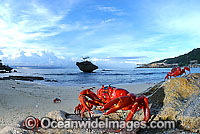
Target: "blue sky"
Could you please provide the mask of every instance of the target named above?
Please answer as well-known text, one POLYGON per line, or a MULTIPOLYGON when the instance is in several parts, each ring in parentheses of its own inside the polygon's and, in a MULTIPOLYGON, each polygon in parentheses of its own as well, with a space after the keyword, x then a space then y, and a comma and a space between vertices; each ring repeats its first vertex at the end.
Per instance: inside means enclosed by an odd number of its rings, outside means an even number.
POLYGON ((111 67, 133 67, 139 63, 146 63, 166 58, 174 57, 188 52, 195 48, 200 48, 200 0, 28 0, 17 0, 0 0, 0 58, 6 63, 10 65, 18 65, 69 66, 74 65, 74 62, 79 61, 81 56, 90 56, 92 61, 100 66, 111 67))

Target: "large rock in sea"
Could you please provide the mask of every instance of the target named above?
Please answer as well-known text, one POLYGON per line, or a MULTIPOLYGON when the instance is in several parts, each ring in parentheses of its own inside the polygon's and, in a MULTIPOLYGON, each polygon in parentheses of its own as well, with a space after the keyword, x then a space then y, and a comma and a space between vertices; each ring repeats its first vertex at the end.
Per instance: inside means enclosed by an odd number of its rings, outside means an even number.
MULTIPOLYGON (((189 74, 183 77, 176 78, 170 79, 164 82, 157 85, 153 88, 148 91, 143 93, 144 94, 148 96, 149 95, 150 112, 151 116, 151 120, 173 120, 178 124, 177 128, 181 129, 199 133, 200 131, 200 73, 195 73, 193 74, 189 74)), ((136 114, 134 119, 143 120, 143 111, 142 110, 136 114)))
POLYGON ((97 69, 98 69, 98 66, 95 65, 89 61, 85 61, 81 62, 76 62, 76 64, 79 68, 81 71, 86 72, 92 72, 97 69))

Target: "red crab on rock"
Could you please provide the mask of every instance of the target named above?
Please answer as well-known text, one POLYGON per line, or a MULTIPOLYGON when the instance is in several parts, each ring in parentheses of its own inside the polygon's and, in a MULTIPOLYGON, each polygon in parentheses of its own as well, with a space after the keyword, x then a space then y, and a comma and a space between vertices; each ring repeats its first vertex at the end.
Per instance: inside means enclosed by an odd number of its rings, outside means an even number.
POLYGON ((79 99, 81 103, 76 107, 75 108, 75 113, 80 113, 81 111, 81 118, 83 118, 83 114, 87 109, 92 115, 93 113, 92 109, 94 105, 95 106, 102 106, 101 111, 103 111, 109 109, 108 111, 103 114, 106 115, 115 112, 120 109, 123 110, 130 110, 130 112, 127 117, 126 120, 126 122, 132 120, 134 114, 138 111, 142 109, 143 109, 145 118, 143 119, 147 122, 149 118, 149 111, 148 98, 144 96, 142 96, 136 97, 136 95, 132 93, 129 93, 127 90, 110 86, 105 86, 107 87, 101 86, 103 87, 98 90, 97 91, 97 96, 94 92, 90 91, 93 89, 86 89, 79 93, 79 99))
POLYGON ((171 72, 168 72, 167 77, 166 75, 165 79, 169 79, 170 76, 170 80, 172 76, 175 77, 180 75, 181 76, 184 72, 186 76, 186 70, 190 72, 190 68, 188 67, 184 67, 184 69, 181 69, 181 67, 176 67, 178 68, 175 67, 173 68, 172 68, 171 72))

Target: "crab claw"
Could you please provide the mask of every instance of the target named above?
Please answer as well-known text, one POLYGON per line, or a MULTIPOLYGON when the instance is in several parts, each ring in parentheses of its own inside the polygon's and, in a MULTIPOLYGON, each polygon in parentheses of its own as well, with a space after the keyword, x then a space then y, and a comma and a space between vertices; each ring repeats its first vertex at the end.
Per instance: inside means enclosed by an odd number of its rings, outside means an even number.
POLYGON ((121 97, 114 99, 109 102, 102 107, 101 110, 105 110, 109 108, 110 108, 107 112, 103 114, 106 115, 112 113, 118 110, 128 106, 129 106, 130 104, 131 106, 133 101, 131 96, 121 96, 121 97), (113 105, 116 104, 115 106, 113 105), (111 108, 109 107, 113 107, 111 108))

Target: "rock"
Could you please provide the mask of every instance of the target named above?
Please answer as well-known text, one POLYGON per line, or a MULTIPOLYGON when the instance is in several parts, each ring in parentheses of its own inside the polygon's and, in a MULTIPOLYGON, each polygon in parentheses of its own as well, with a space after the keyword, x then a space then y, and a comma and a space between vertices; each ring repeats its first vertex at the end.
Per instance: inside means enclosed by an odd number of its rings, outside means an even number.
POLYGON ((6 77, 0 78, 0 80, 22 80, 27 81, 40 80, 44 80, 44 78, 42 77, 28 76, 8 76, 10 77, 6 77))
POLYGON ((76 64, 79 68, 81 71, 86 72, 91 72, 99 68, 98 67, 98 66, 95 65, 89 61, 85 61, 81 62, 76 62, 76 64))
MULTIPOLYGON (((149 90, 152 94, 149 94, 148 98, 149 98, 151 120, 173 120, 180 123, 179 127, 183 129, 184 130, 188 130, 192 132, 200 132, 200 73, 195 73, 193 74, 189 74, 183 77, 176 78, 170 79, 166 81, 155 89, 154 88, 153 94, 151 89, 149 90)), ((134 119, 141 120, 144 118, 142 109, 141 111, 136 113, 134 119)), ((143 93, 144 94, 148 94, 148 90, 147 92, 143 93)))
POLYGON ((56 111, 49 112, 46 117, 50 118, 57 121, 61 120, 65 120, 68 118, 66 118, 68 114, 69 113, 67 113, 64 111, 60 110, 56 110, 56 111))
POLYGON ((59 82, 57 80, 53 79, 54 80, 46 79, 45 82, 59 82))
POLYGON ((2 64, 0 59, 0 70, 4 70, 0 72, 3 73, 11 73, 11 71, 13 68, 7 65, 3 65, 3 62, 2 64))
POLYGON ((0 71, 0 73, 9 73, 6 71, 0 71))
POLYGON ((21 126, 18 124, 12 124, 9 126, 4 127, 1 131, 0 129, 0 134, 32 134, 34 133, 30 130, 26 130, 19 127, 21 126))
POLYGON ((52 80, 52 82, 59 82, 56 80, 52 80))

